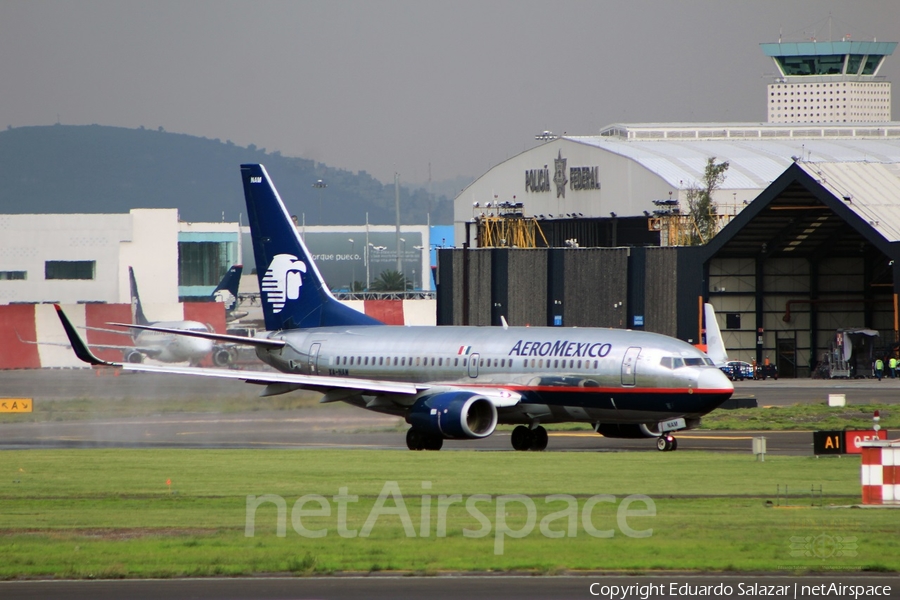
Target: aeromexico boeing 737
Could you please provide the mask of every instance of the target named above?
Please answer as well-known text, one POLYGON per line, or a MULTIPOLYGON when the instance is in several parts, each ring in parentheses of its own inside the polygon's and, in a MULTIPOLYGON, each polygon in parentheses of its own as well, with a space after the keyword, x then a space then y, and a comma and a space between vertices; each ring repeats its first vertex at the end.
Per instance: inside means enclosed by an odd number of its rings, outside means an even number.
POLYGON ((678 445, 671 432, 698 425, 700 418, 733 395, 733 385, 706 354, 681 340, 647 332, 599 328, 500 327, 389 327, 340 303, 330 293, 263 166, 255 164, 241 167, 267 331, 253 338, 171 330, 146 325, 142 328, 252 345, 260 358, 280 372, 225 371, 184 367, 108 363, 92 356, 60 309, 59 316, 78 356, 87 363, 113 365, 124 369, 232 378, 266 386, 261 396, 306 389, 323 392, 322 402, 341 401, 378 412, 401 416, 411 425, 406 437, 409 449, 440 449, 444 439, 478 439, 492 435, 498 423, 518 424, 511 437, 515 450, 544 450, 548 434, 542 424, 577 421, 593 424, 596 431, 608 437, 656 437, 659 450, 674 450, 678 445))

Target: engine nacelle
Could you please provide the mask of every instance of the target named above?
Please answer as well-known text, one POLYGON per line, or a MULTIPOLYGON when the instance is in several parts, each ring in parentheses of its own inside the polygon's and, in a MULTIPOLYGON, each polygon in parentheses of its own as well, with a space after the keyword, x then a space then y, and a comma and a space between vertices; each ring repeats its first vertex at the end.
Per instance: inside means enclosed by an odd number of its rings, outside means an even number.
POLYGON ((143 354, 135 350, 131 350, 126 353, 124 358, 126 362, 133 364, 138 364, 142 363, 144 358, 143 354))
POLYGON ((447 391, 424 397, 416 401, 406 415, 406 420, 412 427, 427 433, 453 439, 476 438, 483 438, 492 434, 497 424, 498 418, 497 409, 489 399, 476 393, 463 391, 447 391))
POLYGON ((232 361, 232 357, 231 352, 227 349, 223 348, 219 348, 214 351, 213 356, 213 360, 215 365, 221 367, 228 366, 232 361))

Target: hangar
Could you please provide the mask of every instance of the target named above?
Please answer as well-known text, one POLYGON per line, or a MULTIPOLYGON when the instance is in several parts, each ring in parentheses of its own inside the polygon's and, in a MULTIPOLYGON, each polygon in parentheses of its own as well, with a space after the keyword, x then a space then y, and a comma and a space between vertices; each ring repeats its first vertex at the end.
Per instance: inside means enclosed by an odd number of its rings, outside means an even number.
POLYGON ((796 161, 702 249, 703 293, 716 308, 730 357, 762 363, 767 357, 777 364, 780 375, 804 377, 846 360, 850 375, 870 375, 873 353, 894 353, 898 338, 898 304, 900 257, 900 164, 861 161, 833 163, 796 161), (858 348, 844 356, 843 340, 835 339, 858 329, 880 334, 868 349, 858 348))

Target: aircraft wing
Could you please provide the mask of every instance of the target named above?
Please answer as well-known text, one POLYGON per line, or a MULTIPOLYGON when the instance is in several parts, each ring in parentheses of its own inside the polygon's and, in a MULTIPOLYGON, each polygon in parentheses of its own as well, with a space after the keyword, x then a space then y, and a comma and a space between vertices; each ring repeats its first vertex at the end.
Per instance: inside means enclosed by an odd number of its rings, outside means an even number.
MULTIPOLYGON (((390 394, 410 396, 410 405, 419 392, 436 388, 457 389, 467 389, 462 386, 426 384, 365 379, 282 373, 274 371, 239 371, 190 367, 164 366, 109 362, 96 357, 80 337, 60 306, 54 305, 73 350, 78 358, 89 364, 111 366, 131 371, 179 374, 240 380, 250 383, 268 386, 263 395, 277 394, 297 389, 306 389, 327 394, 321 401, 328 402, 344 399, 347 395, 341 391, 371 395, 390 394)), ((284 345, 284 341, 154 327, 126 325, 127 326, 223 341, 279 347, 284 345)), ((498 408, 514 406, 522 399, 520 393, 499 387, 493 388, 479 388, 478 393, 484 395, 498 408)))
MULTIPOLYGON (((112 333, 120 335, 131 335, 130 331, 126 331, 119 329, 113 329, 97 327, 91 327, 85 326, 83 327, 79 326, 78 328, 92 331, 96 331, 108 333, 112 333)), ((128 325, 129 329, 132 325, 128 325)))
MULTIPOLYGON (((55 305, 56 310, 74 352, 79 359, 89 364, 111 366, 131 371, 168 373, 242 380, 251 383, 281 385, 273 393, 302 388, 326 393, 331 390, 340 389, 354 390, 366 394, 382 394, 386 393, 415 395, 420 391, 432 386, 400 382, 392 382, 352 378, 341 378, 312 375, 291 374, 263 371, 235 371, 192 367, 158 366, 139 364, 109 362, 96 357, 80 337, 68 318, 59 306, 55 305)), ((280 346, 284 345, 284 341, 196 332, 182 330, 139 326, 142 328, 211 339, 223 339, 250 344, 256 342, 260 345, 280 346)))
MULTIPOLYGON (((151 348, 137 347, 133 345, 96 344, 95 344, 89 345, 95 348, 128 351, 137 351, 152 358, 160 354, 161 350, 158 348, 151 348)), ((25 340, 16 330, 17 337, 21 343, 37 345, 50 345, 67 348, 71 349, 73 344, 69 343, 25 340)), ((111 330, 101 330, 104 331, 113 331, 111 330)))
POLYGON ((209 332, 193 331, 192 330, 168 328, 148 325, 139 325, 116 323, 109 323, 110 325, 138 329, 155 331, 205 339, 241 345, 260 346, 273 348, 282 347, 286 344, 283 340, 263 338, 259 338, 209 332))

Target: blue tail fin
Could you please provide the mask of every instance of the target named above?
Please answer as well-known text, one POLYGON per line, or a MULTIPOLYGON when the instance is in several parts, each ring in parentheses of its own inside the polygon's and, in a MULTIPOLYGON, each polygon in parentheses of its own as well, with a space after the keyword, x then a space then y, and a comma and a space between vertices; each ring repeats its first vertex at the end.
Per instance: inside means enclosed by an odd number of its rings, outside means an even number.
POLYGON ((213 300, 223 302, 226 313, 230 313, 237 307, 238 301, 238 292, 242 270, 242 265, 238 264, 231 267, 226 273, 211 295, 213 300))
POLYGON ((264 314, 266 330, 274 330, 351 325, 382 325, 382 323, 342 304, 334 298, 318 270, 264 167, 258 164, 241 165, 241 171, 264 314))
POLYGON ((132 317, 132 323, 138 325, 149 325, 150 323, 144 314, 141 303, 138 291, 136 280, 134 273, 133 268, 129 266, 130 290, 131 295, 132 317))

